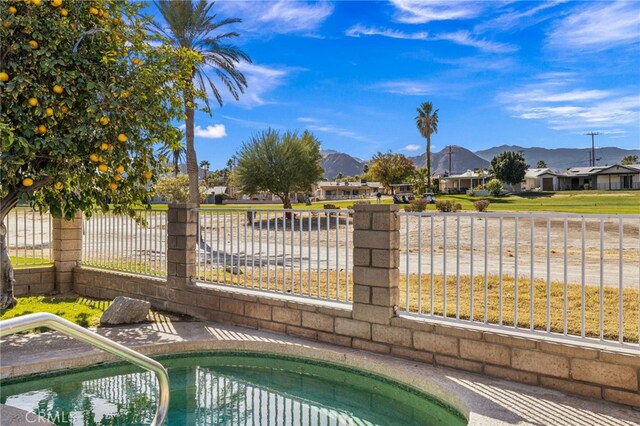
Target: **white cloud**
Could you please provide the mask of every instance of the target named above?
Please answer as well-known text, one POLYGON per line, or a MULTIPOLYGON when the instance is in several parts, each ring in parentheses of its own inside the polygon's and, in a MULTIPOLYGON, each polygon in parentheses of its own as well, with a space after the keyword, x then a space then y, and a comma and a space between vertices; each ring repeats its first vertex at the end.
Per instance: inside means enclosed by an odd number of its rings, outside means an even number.
POLYGON ((306 123, 316 123, 320 120, 314 119, 316 118, 304 117, 301 117, 297 118, 298 123, 299 122, 306 123))
POLYGON ((633 90, 626 93, 621 89, 615 91, 574 87, 569 86, 577 84, 571 74, 557 74, 551 73, 545 75, 547 79, 518 88, 510 92, 500 94, 497 98, 515 117, 527 120, 540 120, 546 122, 550 128, 558 130, 572 130, 583 131, 595 128, 621 130, 620 127, 629 126, 635 126, 640 115, 640 97, 633 90), (560 76, 559 81, 554 78, 560 76))
POLYGON ((520 29, 538 24, 552 17, 552 14, 542 14, 541 12, 566 2, 569 0, 557 0, 538 3, 539 2, 517 2, 518 6, 525 7, 532 3, 534 7, 522 10, 520 8, 512 9, 504 13, 499 14, 497 17, 477 25, 474 28, 474 32, 496 31, 494 30, 507 31, 516 28, 520 29))
POLYGON ((421 40, 428 40, 428 33, 426 32, 406 33, 398 30, 383 28, 368 27, 357 24, 350 28, 345 33, 346 35, 351 37, 370 36, 381 36, 398 39, 421 40))
POLYGON ((422 147, 421 145, 413 144, 409 144, 403 148, 403 150, 408 151, 416 151, 421 149, 422 147))
POLYGON ((203 129, 201 126, 195 126, 195 136, 205 138, 216 139, 225 137, 227 135, 225 126, 222 124, 217 124, 213 125, 210 125, 203 129))
POLYGON ((572 49, 597 51, 628 44, 637 44, 640 40, 640 14, 637 1, 617 1, 615 2, 579 2, 574 12, 563 19, 556 25, 549 35, 548 41, 551 46, 568 50, 572 49))
MULTIPOLYGON (((268 99, 268 95, 277 88, 285 84, 289 75, 294 72, 303 71, 301 68, 283 67, 275 67, 251 63, 241 62, 237 67, 244 75, 247 81, 248 86, 245 90, 245 93, 240 95, 238 103, 241 106, 251 108, 262 105, 276 103, 268 99)), ((235 99, 226 91, 224 87, 219 87, 226 102, 235 102, 235 99)), ((209 93, 210 100, 214 98, 209 93)))
POLYGON ((500 43, 482 39, 477 39, 472 36, 470 32, 462 30, 451 33, 444 33, 434 36, 434 40, 446 40, 461 45, 475 47, 482 51, 492 53, 504 53, 513 52, 519 49, 515 46, 504 43, 500 43))
POLYGON ((385 92, 395 94, 414 96, 419 96, 430 95, 442 90, 442 86, 440 85, 415 81, 391 81, 378 84, 375 88, 381 89, 385 92))
POLYGON ((218 7, 225 12, 225 16, 237 16, 243 20, 241 25, 244 30, 261 33, 276 33, 280 34, 295 33, 306 33, 310 34, 317 30, 320 26, 333 12, 333 6, 325 1, 313 2, 278 0, 274 1, 245 1, 229 0, 217 2, 218 7))
POLYGON ((481 13, 483 8, 482 3, 465 1, 435 0, 430 1, 418 0, 390 0, 397 10, 396 20, 400 22, 412 24, 420 24, 434 21, 467 19, 476 17, 481 13))

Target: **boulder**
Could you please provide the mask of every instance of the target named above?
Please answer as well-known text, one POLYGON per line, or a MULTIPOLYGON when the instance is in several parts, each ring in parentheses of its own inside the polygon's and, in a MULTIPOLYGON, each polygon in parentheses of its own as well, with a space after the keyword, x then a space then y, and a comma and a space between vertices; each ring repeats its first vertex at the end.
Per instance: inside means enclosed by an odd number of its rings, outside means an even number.
POLYGON ((109 307, 105 310, 100 319, 100 325, 113 325, 124 324, 139 323, 145 320, 148 314, 150 307, 150 302, 122 296, 117 296, 109 307))

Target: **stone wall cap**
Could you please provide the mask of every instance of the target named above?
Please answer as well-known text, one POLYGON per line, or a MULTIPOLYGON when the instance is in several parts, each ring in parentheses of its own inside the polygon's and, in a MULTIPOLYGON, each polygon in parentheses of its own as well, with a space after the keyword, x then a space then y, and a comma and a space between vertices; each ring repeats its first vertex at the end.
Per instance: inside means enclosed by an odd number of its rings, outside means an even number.
POLYGON ((355 204, 352 209, 357 212, 395 212, 399 211, 399 206, 391 204, 355 204))

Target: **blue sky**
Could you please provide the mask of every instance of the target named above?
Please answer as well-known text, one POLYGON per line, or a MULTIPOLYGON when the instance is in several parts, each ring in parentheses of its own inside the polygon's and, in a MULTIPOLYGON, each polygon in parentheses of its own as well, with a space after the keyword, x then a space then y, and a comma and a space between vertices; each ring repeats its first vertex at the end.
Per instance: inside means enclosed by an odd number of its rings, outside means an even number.
POLYGON ((244 21, 231 28, 241 34, 235 43, 253 59, 253 64, 240 64, 250 86, 238 102, 227 96, 224 107, 214 107, 212 115, 196 113, 196 146, 198 161, 209 160, 214 168, 221 168, 249 137, 269 127, 282 130, 311 130, 326 148, 344 152, 367 159, 377 152, 390 150, 413 156, 423 153, 425 143, 415 127, 416 107, 429 100, 439 109, 439 132, 432 137, 432 151, 439 151, 452 143, 474 151, 504 144, 553 148, 591 146, 587 131, 599 131, 595 145, 640 149, 640 2, 636 1, 419 1, 407 0, 314 2, 221 0, 213 8, 221 18, 237 17, 244 21))

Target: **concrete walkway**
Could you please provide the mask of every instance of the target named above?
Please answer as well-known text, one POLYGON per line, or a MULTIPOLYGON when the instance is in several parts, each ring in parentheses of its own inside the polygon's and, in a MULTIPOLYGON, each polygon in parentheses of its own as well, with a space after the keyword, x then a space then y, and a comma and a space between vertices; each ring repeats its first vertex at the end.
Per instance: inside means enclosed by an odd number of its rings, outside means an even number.
MULTIPOLYGON (((465 414, 472 425, 526 424, 537 425, 640 425, 640 411, 606 402, 567 395, 558 391, 525 385, 411 361, 296 338, 284 335, 210 322, 190 321, 173 321, 159 315, 156 322, 133 326, 124 326, 98 329, 100 334, 150 355, 195 351, 207 351, 242 350, 295 356, 326 361, 366 370, 410 384, 447 402, 465 414)), ((1 340, 0 378, 26 375, 57 369, 82 366, 115 359, 114 357, 55 332, 9 336, 1 340)))

